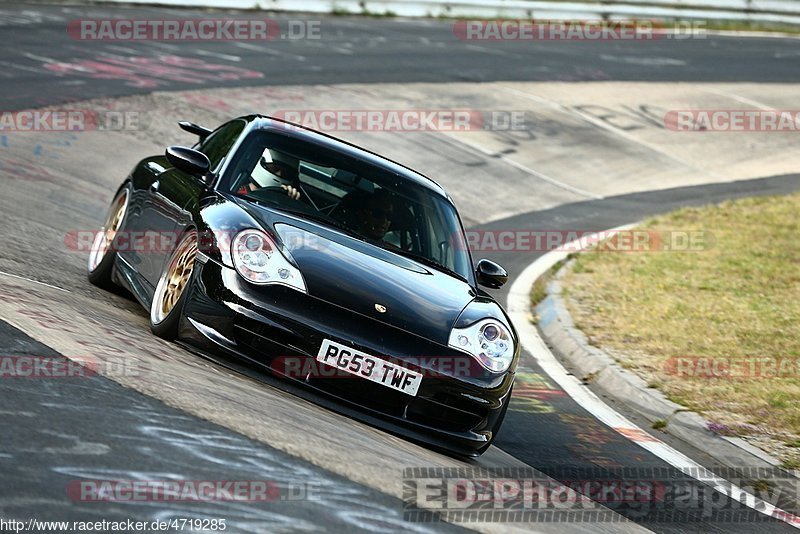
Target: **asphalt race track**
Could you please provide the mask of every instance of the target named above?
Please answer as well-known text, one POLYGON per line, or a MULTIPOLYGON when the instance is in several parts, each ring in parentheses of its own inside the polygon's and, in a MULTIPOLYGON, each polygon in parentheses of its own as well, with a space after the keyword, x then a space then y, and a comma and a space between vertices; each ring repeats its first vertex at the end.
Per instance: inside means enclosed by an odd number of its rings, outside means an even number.
MULTIPOLYGON (((352 419, 339 406, 318 406, 319 399, 248 368, 228 368, 150 336, 146 313, 128 297, 101 292, 85 280, 85 254, 69 250, 68 233, 99 227, 113 192, 136 161, 188 138, 173 125, 181 117, 213 126, 235 114, 292 109, 441 109, 524 110, 540 120, 525 135, 343 132, 336 134, 386 154, 439 180, 453 196, 471 230, 577 229, 602 231, 680 207, 754 195, 779 194, 800 189, 796 134, 697 139, 665 131, 663 110, 741 105, 794 109, 800 68, 800 39, 720 36, 664 42, 549 42, 465 43, 454 36, 451 22, 320 16, 322 39, 279 40, 265 44, 226 42, 81 42, 66 35, 67 22, 82 18, 176 18, 208 16, 200 10, 0 3, 0 110, 7 112, 42 107, 138 110, 144 119, 136 132, 0 132, 0 356, 120 357, 129 372, 84 378, 0 380, 0 410, 4 418, 0 446, 0 519, 89 521, 124 519, 226 518, 231 533, 306 530, 560 532, 791 532, 792 526, 744 507, 725 510, 675 503, 597 502, 593 521, 481 523, 410 522, 403 519, 404 468, 418 467, 530 468, 529 475, 564 483, 587 475, 600 480, 632 479, 691 484, 690 479, 626 437, 599 422, 548 379, 531 354, 523 354, 514 399, 496 446, 474 462, 447 457, 352 419), (271 502, 158 503, 81 502, 68 492, 74 480, 271 480, 283 491, 271 502)), ((543 253, 489 251, 481 255, 502 263, 513 278, 543 253)), ((717 467, 707 452, 659 433, 658 437, 706 467, 717 467)), ((726 498, 705 487, 701 502, 718 502, 726 498)), ((791 498, 780 504, 797 513, 791 498)), ((505 305, 506 289, 496 295, 505 305)))
MULTIPOLYGON (((186 45, 156 42, 136 43, 134 48, 116 43, 95 42, 89 46, 66 36, 65 26, 69 21, 81 18, 125 17, 130 18, 186 17, 187 11, 149 8, 111 9, 100 7, 53 8, 2 2, 3 34, 14 46, 5 48, 1 65, 4 91, 0 98, 3 109, 20 109, 85 99, 142 93, 169 86, 170 90, 207 86, 299 85, 357 83, 467 82, 512 81, 629 81, 790 83, 796 81, 797 49, 792 41, 769 38, 747 40, 747 46, 738 46, 739 39, 723 37, 671 41, 667 54, 660 40, 598 47, 595 42, 539 42, 534 49, 523 41, 465 45, 454 34, 449 23, 426 21, 363 20, 346 17, 327 17, 324 21, 324 41, 287 39, 271 41, 267 49, 247 43, 219 42, 186 45), (154 58, 179 52, 195 59, 225 63, 236 57, 233 66, 262 73, 256 80, 249 78, 225 80, 165 80, 152 83, 142 75, 120 80, 109 80, 99 68, 104 63, 123 68, 134 65, 134 57, 154 58), (58 80, 53 64, 65 64, 83 68, 66 79, 58 80)), ((240 13, 237 17, 254 18, 253 13, 240 13)), ((290 18, 278 14, 277 20, 290 18)))

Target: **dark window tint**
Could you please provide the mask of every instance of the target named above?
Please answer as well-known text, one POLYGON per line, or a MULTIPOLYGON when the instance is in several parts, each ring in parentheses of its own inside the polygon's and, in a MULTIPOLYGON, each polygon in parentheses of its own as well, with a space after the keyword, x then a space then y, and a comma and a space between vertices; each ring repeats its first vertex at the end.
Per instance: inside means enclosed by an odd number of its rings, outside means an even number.
POLYGON ((230 150, 240 135, 244 128, 246 122, 237 119, 222 126, 216 130, 200 144, 199 150, 208 157, 211 163, 210 169, 216 170, 230 150))
POLYGON ((469 281, 473 281, 470 257, 463 231, 454 206, 442 195, 433 189, 398 175, 391 169, 352 157, 332 149, 285 135, 277 131, 253 131, 245 138, 235 157, 228 166, 220 188, 252 201, 297 214, 329 226, 343 230, 352 236, 385 249, 449 271, 469 281))

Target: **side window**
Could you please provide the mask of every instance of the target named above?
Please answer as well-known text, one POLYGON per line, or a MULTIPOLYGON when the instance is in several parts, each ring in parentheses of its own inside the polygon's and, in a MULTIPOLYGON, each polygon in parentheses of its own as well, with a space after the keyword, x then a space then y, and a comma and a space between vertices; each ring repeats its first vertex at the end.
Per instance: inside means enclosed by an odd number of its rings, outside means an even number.
POLYGON ((230 150, 244 129, 245 121, 237 119, 221 126, 206 138, 197 149, 206 155, 209 159, 211 163, 211 169, 216 170, 230 150))

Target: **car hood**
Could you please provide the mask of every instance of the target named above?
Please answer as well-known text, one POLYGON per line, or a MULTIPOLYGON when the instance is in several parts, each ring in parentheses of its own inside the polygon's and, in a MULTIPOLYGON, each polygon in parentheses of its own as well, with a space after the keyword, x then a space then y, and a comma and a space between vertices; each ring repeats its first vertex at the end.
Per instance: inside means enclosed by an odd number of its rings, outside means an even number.
POLYGON ((461 312, 476 296, 469 284, 455 277, 381 248, 342 234, 334 235, 323 229, 301 228, 293 224, 277 223, 275 229, 302 273, 310 295, 355 312, 442 344, 447 345, 450 332, 461 312))
POLYGON ((365 328, 368 328, 368 317, 447 346, 450 332, 461 312, 476 296, 474 289, 462 279, 353 237, 316 222, 252 205, 239 204, 266 228, 278 235, 284 247, 302 273, 310 295, 365 317, 365 328))

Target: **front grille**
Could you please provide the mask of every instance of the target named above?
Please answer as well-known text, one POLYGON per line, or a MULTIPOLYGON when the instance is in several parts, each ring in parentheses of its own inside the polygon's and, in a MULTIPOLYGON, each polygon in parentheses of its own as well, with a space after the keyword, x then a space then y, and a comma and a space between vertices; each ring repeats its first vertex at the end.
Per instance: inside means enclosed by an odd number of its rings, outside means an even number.
POLYGON ((424 398, 416 398, 409 404, 406 416, 408 420, 428 426, 454 432, 468 432, 482 424, 486 418, 485 414, 478 413, 462 410, 424 398))
MULTIPOLYGON (((341 371, 329 376, 322 372, 312 373, 308 380, 294 372, 290 377, 306 382, 313 387, 364 407, 387 415, 430 427, 453 432, 469 432, 485 423, 489 412, 489 406, 464 398, 455 391, 447 391, 444 381, 429 378, 423 380, 419 396, 413 397, 380 384, 341 371)), ((311 359, 309 368, 319 371, 324 367, 333 372, 334 368, 315 361, 314 356, 298 350, 289 355, 285 344, 280 342, 281 332, 259 322, 239 318, 234 327, 234 339, 238 346, 254 358, 267 364, 274 357, 302 355, 311 359)), ((281 366, 281 360, 272 360, 273 365, 281 366)))
POLYGON ((396 417, 402 417, 405 411, 406 406, 411 399, 409 395, 353 375, 354 376, 336 376, 328 378, 313 378, 308 382, 313 386, 368 408, 396 417))

